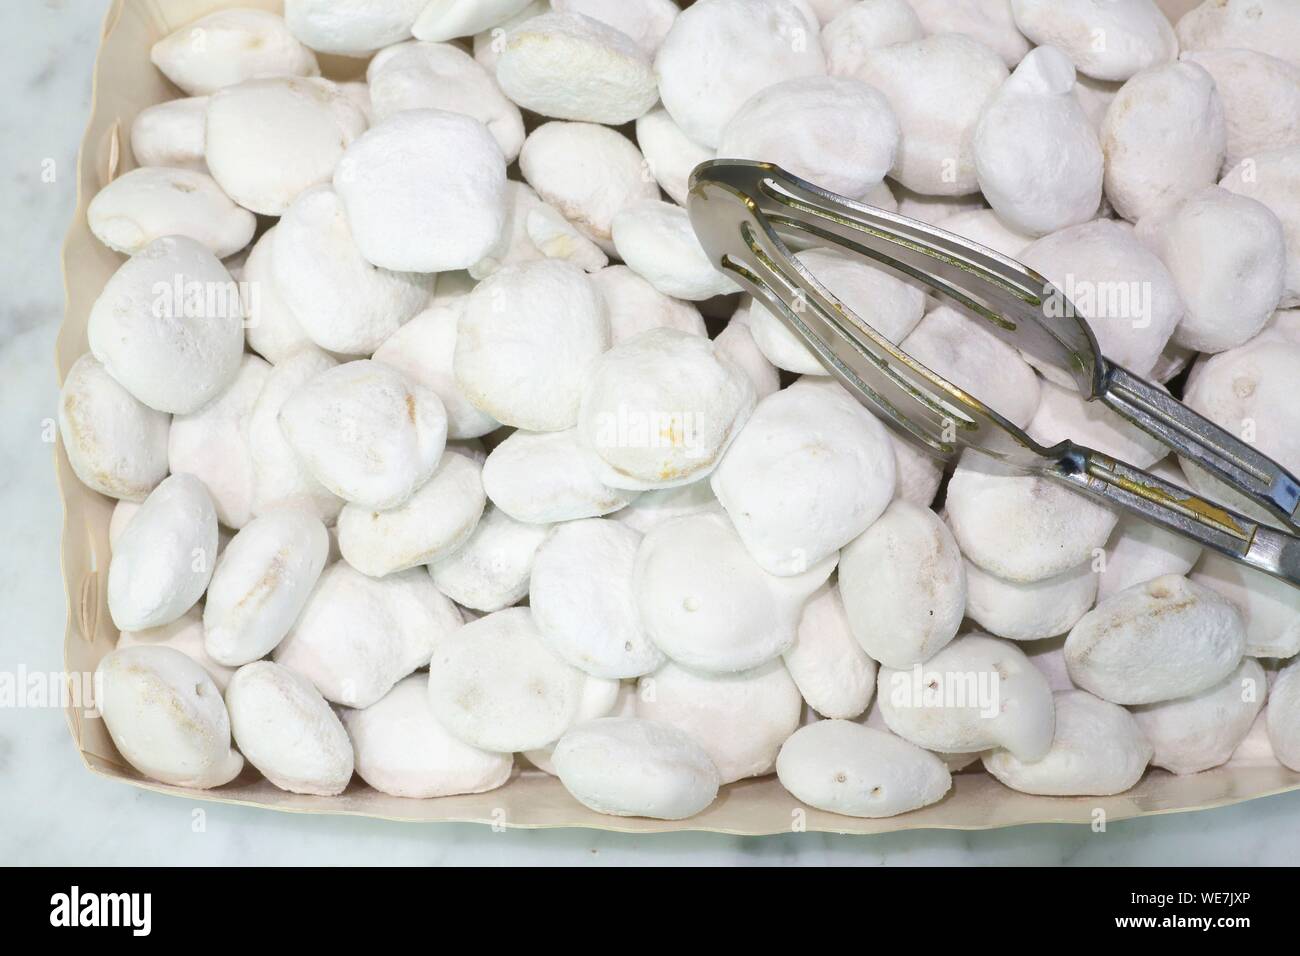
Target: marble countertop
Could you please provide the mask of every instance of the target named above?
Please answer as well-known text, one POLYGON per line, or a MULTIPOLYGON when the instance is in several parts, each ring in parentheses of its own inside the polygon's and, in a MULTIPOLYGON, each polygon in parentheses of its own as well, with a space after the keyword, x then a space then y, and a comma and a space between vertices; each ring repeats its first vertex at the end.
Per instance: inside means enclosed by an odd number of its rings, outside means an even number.
MULTIPOLYGON (((15 864, 617 864, 799 864, 894 865, 921 864, 1291 864, 1300 854, 1300 792, 1221 809, 1114 823, 1102 834, 1083 827, 1041 825, 984 832, 919 831, 874 837, 850 837, 805 833, 762 838, 687 833, 643 837, 583 830, 503 831, 475 825, 418 825, 285 814, 208 803, 201 833, 192 826, 194 804, 102 779, 83 769, 59 709, 2 707, 0 711, 0 863, 15 864)), ((58 251, 74 205, 76 151, 89 106, 90 77, 105 0, 25 0, 0 4, 0 35, 6 48, 0 59, 0 167, 6 187, 0 197, 5 253, 0 259, 0 458, 0 511, 7 534, 0 549, 0 672, 60 671, 65 612, 59 565, 60 508, 46 433, 58 399, 52 349, 63 306, 58 251)))

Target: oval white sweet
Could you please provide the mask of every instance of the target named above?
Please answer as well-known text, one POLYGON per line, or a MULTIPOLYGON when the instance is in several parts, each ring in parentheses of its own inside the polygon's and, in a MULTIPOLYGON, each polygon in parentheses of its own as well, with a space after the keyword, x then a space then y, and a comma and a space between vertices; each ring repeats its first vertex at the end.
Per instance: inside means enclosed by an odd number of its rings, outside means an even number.
POLYGON ((281 17, 272 12, 248 8, 215 11, 172 32, 154 44, 150 52, 151 61, 174 83, 189 95, 202 95, 259 76, 317 76, 319 68, 314 54, 295 38, 281 17))
POLYGON ((796 631, 796 640, 781 655, 806 704, 819 715, 833 719, 856 718, 867 709, 874 693, 877 670, 876 662, 866 655, 852 633, 838 586, 827 582, 805 602, 796 631))
POLYGON ((290 792, 333 796, 345 790, 354 769, 354 752, 346 731, 329 704, 306 678, 271 661, 259 661, 242 666, 231 680, 226 699, 235 740, 244 756, 276 787, 290 792))
POLYGON ((138 646, 112 651, 101 660, 96 671, 98 697, 96 704, 110 735, 122 756, 143 775, 172 785, 205 789, 221 786, 237 776, 243 766, 243 758, 231 746, 231 722, 220 691, 202 667, 175 648, 157 646, 138 646))
POLYGON ((612 488, 601 482, 593 472, 590 461, 579 442, 575 428, 562 431, 537 433, 518 430, 489 453, 483 468, 483 485, 488 496, 496 506, 517 520, 532 523, 551 523, 597 517, 616 511, 635 499, 638 492, 612 488))
POLYGON ((142 166, 115 179, 96 194, 87 208, 88 225, 97 238, 110 248, 132 256, 160 236, 183 235, 198 241, 220 258, 226 258, 244 248, 252 238, 256 224, 253 214, 232 202, 209 175, 192 170, 142 166))
POLYGON ((429 565, 429 573, 436 588, 460 605, 482 612, 498 611, 518 602, 528 593, 530 576, 536 551, 549 532, 551 525, 518 522, 489 503, 469 539, 454 553, 429 565))
POLYGON ((206 651, 204 640, 203 608, 197 604, 180 617, 168 624, 136 631, 122 631, 115 646, 119 649, 140 646, 150 647, 157 646, 166 647, 179 651, 203 668, 221 693, 223 694, 236 668, 217 663, 206 651))
POLYGON ((605 304, 611 330, 611 344, 618 344, 652 328, 669 327, 707 337, 707 330, 698 308, 692 303, 666 295, 654 288, 652 284, 625 265, 612 265, 594 272, 592 278, 605 304))
POLYGON ((611 236, 618 255, 629 267, 665 295, 696 301, 737 291, 736 283, 711 264, 691 226, 686 211, 677 205, 653 199, 637 202, 619 211, 611 220, 611 236))
POLYGON ((951 788, 950 773, 938 757, 892 734, 846 720, 821 720, 799 729, 785 742, 775 763, 781 784, 796 798, 813 807, 842 815, 872 818, 894 816, 938 802, 951 788))
POLYGON ((371 0, 285 0, 285 21, 288 28, 301 42, 316 51, 357 57, 366 55, 410 37, 414 21, 428 4, 428 0, 386 0, 377 4, 371 0))
POLYGON ((686 203, 690 174, 698 163, 715 158, 715 150, 695 142, 686 135, 662 106, 658 106, 637 119, 635 129, 637 143, 654 178, 671 199, 681 205, 686 203))
POLYGON ((1035 641, 1066 634, 1092 606, 1096 597, 1099 576, 1088 562, 1051 577, 1031 582, 1005 581, 967 561, 965 571, 967 597, 966 614, 988 632, 996 636, 1019 641, 1035 641))
POLYGON ((1254 657, 1288 659, 1300 653, 1300 591, 1287 583, 1211 551, 1206 551, 1188 576, 1193 581, 1215 591, 1235 604, 1242 613, 1246 630, 1246 655, 1254 657))
POLYGON ((716 798, 719 784, 718 774, 705 751, 685 733, 653 721, 634 718, 603 718, 578 725, 563 736, 556 746, 553 759, 558 776, 571 795, 595 812, 620 816, 638 816, 672 820, 689 818, 706 809, 716 798))
POLYGON ((1017 28, 1038 45, 1052 44, 1063 49, 1082 73, 1101 80, 1125 80, 1141 70, 1172 61, 1178 52, 1178 43, 1168 17, 1153 0, 1129 0, 1119 3, 1096 3, 1083 0, 1011 0, 1011 8, 1017 28))
POLYGON ((143 108, 136 116, 131 125, 131 151, 138 165, 189 169, 206 173, 205 150, 205 136, 207 97, 187 97, 163 102, 143 108))

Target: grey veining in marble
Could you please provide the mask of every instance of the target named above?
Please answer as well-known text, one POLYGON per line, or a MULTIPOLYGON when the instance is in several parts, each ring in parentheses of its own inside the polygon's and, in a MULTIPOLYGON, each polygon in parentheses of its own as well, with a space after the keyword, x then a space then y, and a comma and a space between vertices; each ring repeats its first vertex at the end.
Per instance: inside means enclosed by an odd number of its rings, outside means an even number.
MULTIPOLYGON (((0 709, 0 862, 115 864, 356 863, 807 864, 896 865, 919 864, 1290 864, 1300 855, 1300 792, 1230 808, 1113 824, 1104 835, 1082 828, 1035 826, 984 833, 916 832, 866 838, 805 834, 760 839, 694 834, 641 837, 578 830, 505 832, 469 825, 414 826, 359 819, 310 817, 207 804, 201 832, 194 823, 196 805, 100 779, 82 768, 59 709, 0 709)), ((89 104, 89 79, 105 0, 8 0, 0 5, 0 178, 0 216, 4 239, 0 265, 0 523, 5 535, 0 550, 0 671, 58 671, 65 613, 58 558, 59 509, 46 431, 56 409, 53 341, 62 306, 58 251, 73 205, 75 152, 89 104)))

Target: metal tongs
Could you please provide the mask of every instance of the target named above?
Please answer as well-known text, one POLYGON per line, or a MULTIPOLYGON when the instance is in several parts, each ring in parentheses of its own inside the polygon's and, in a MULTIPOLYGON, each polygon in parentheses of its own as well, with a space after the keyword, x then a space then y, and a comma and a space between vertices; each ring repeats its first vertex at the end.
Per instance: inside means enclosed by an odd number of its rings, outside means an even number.
POLYGON ((701 163, 692 173, 688 209, 692 225, 711 262, 777 315, 855 397, 891 427, 935 457, 953 462, 965 448, 975 450, 1022 472, 1046 477, 1102 502, 1121 508, 1300 588, 1300 538, 1296 535, 1300 482, 1278 464, 1154 386, 1104 358, 1089 327, 1057 289, 1032 270, 989 249, 929 225, 827 192, 770 164, 741 160, 714 160, 701 163), (1084 399, 1098 400, 1272 514, 1286 530, 1261 523, 1138 468, 1067 440, 1046 448, 979 400, 925 367, 875 331, 824 288, 794 256, 788 240, 801 247, 832 246, 866 258, 985 321, 992 332, 1020 351, 1069 372, 1084 399))

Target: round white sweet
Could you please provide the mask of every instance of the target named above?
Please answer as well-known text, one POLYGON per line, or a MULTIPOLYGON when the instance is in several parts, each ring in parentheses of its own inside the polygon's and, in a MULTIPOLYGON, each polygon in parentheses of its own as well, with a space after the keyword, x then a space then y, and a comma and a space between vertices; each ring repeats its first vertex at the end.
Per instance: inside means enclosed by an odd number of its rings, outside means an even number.
POLYGON ((1178 53, 1178 43, 1168 17, 1153 0, 1127 0, 1117 3, 1100 3, 1082 0, 1011 0, 1011 9, 1018 29, 1035 44, 1056 46, 1064 50, 1081 72, 1093 78, 1112 81, 1126 80, 1139 71, 1173 61, 1178 53))
POLYGON ((1286 285, 1279 308, 1293 308, 1300 304, 1300 144, 1259 153, 1242 161, 1223 178, 1220 185, 1231 192, 1254 199, 1267 206, 1282 223, 1287 242, 1287 274, 1286 285))
POLYGON ((769 574, 797 575, 832 555, 863 532, 880 516, 894 496, 896 475, 892 448, 882 424, 835 382, 806 381, 773 394, 759 403, 711 477, 712 487, 753 559, 769 574))
POLYGON ((167 78, 189 95, 204 95, 254 77, 277 76, 319 76, 319 68, 314 54, 293 36, 283 18, 272 12, 249 8, 218 10, 196 20, 158 40, 151 48, 150 59, 167 78))
POLYGON ((192 475, 180 474, 168 477, 153 490, 118 539, 108 571, 108 605, 115 626, 121 630, 137 630, 164 625, 177 619, 198 601, 209 583, 217 556, 217 520, 212 500, 202 482, 192 475))
POLYGON ((921 40, 927 32, 912 5, 906 0, 861 0, 850 4, 825 24, 821 37, 826 56, 827 70, 832 76, 855 76, 867 52, 881 47, 921 40))
POLYGON ((927 34, 954 33, 967 35, 995 51, 1010 69, 1014 69, 1033 46, 1016 24, 1010 0, 908 0, 927 34))
POLYGON ((536 551, 551 529, 549 525, 518 522, 489 503, 468 540, 452 554, 429 565, 429 573, 435 586, 458 604, 482 612, 497 611, 516 603, 528 594, 530 576, 536 551))
POLYGON ((414 109, 395 114, 367 131, 349 146, 334 171, 333 184, 343 204, 359 252, 370 263, 390 270, 426 273, 459 269, 475 264, 494 244, 505 222, 505 157, 484 124, 471 117, 437 109, 414 109))
POLYGON ((462 619, 455 605, 434 587, 425 572, 417 569, 394 573, 379 579, 369 577, 339 561, 325 569, 296 622, 272 653, 274 661, 308 678, 329 701, 355 707, 366 707, 383 697, 396 682, 427 663, 436 648, 462 626, 462 619))
POLYGON ((979 190, 975 161, 973 135, 982 110, 1008 77, 1008 70, 998 55, 972 38, 958 34, 942 34, 865 51, 853 75, 884 93, 898 121, 902 136, 891 176, 907 188, 934 196, 962 196, 979 190))
POLYGON ((1123 86, 1107 111, 1100 130, 1101 147, 1106 157, 1105 193, 1118 215, 1134 222, 1215 182, 1226 154, 1226 130, 1223 108, 1211 74, 1193 62, 1175 62, 1140 72, 1123 86))
POLYGON ((633 678, 654 670, 666 660, 660 650, 651 643, 638 618, 633 591, 633 572, 641 534, 620 523, 593 518, 559 524, 536 552, 530 583, 529 602, 537 629, 550 648, 570 664, 594 676, 610 678, 633 678))
POLYGON ((167 453, 170 422, 169 416, 146 406, 131 395, 93 356, 86 354, 79 358, 69 370, 60 392, 58 410, 59 431, 68 460, 79 480, 93 490, 113 498, 140 501, 168 474, 167 453))
POLYGON ((798 6, 785 0, 701 0, 678 16, 660 48, 654 64, 663 104, 686 135, 701 144, 710 147, 718 145, 725 125, 749 97, 765 87, 789 78, 825 74, 825 63, 815 18, 809 18, 798 6))
POLYGON ((1091 608, 1096 597, 1099 576, 1088 562, 1049 578, 1026 583, 1002 580, 968 561, 965 566, 967 597, 966 615, 992 635, 1018 641, 1035 641, 1064 634, 1091 608))
POLYGON ((558 12, 584 15, 614 28, 633 39, 652 58, 680 12, 679 8, 673 0, 552 0, 551 7, 558 12))
POLYGON ((370 354, 422 308, 435 286, 435 276, 376 268, 362 256, 353 235, 341 197, 330 187, 322 186, 307 190, 294 201, 274 229, 269 272, 275 289, 308 337, 321 348, 347 355, 370 354))
POLYGON ((354 57, 361 57, 409 38, 416 18, 428 4, 427 0, 286 0, 284 6, 286 25, 295 37, 314 51, 354 57))
POLYGON ((849 816, 873 818, 893 816, 935 803, 951 789, 951 775, 940 758, 892 734, 848 720, 821 720, 799 729, 783 744, 775 766, 781 783, 796 799, 819 809, 849 816))
POLYGON ((227 666, 238 666, 262 658, 277 645, 297 619, 325 565, 329 548, 329 536, 323 524, 314 516, 302 511, 287 510, 269 513, 250 522, 234 536, 217 561, 203 610, 204 648, 213 659, 227 666))
POLYGON ((245 247, 252 238, 256 223, 254 215, 232 202, 210 176, 198 171, 145 166, 133 170, 112 181, 95 195, 87 209, 88 226, 98 239, 110 248, 127 255, 134 255, 159 237, 171 235, 187 236, 201 243, 221 259, 232 255, 245 247))
POLYGON ((663 190, 678 204, 686 205, 690 174, 699 163, 715 158, 715 150, 695 142, 686 135, 663 107, 658 106, 637 119, 635 127, 636 140, 651 173, 663 190))
POLYGON ((361 360, 327 369, 296 390, 282 406, 279 416, 282 433, 314 477, 324 486, 343 499, 378 511, 401 506, 433 474, 445 447, 447 417, 435 392, 410 382, 401 373, 380 362, 361 360))
POLYGON ((715 349, 712 341, 667 327, 643 332, 606 352, 592 365, 578 415, 579 439, 592 454, 600 481, 612 487, 642 489, 690 483, 710 474, 754 407, 756 396, 753 385, 742 369, 715 349))
POLYGON ((220 394, 238 374, 243 347, 242 308, 238 287, 220 261, 198 241, 180 235, 157 238, 120 267, 108 281, 90 311, 86 330, 91 352, 120 384, 145 405, 163 412, 184 413, 195 411, 220 394))
POLYGON ((1246 654, 1251 657, 1287 659, 1300 653, 1300 592, 1293 586, 1208 550, 1197 563, 1189 578, 1196 583, 1209 588, 1231 601, 1242 612, 1246 630, 1246 654))
POLYGON ((1219 49, 1183 53, 1182 59, 1198 64, 1211 74, 1223 104, 1227 135, 1226 169, 1231 169, 1247 158, 1275 149, 1300 144, 1300 128, 1293 118, 1300 113, 1300 66, 1250 49, 1219 49))
POLYGON ((147 106, 137 114, 131 125, 131 152, 137 164, 143 167, 148 166, 188 169, 206 173, 205 148, 205 136, 207 97, 186 97, 147 106))
POLYGON ((241 668, 232 678, 226 696, 234 738, 241 752, 274 786, 291 792, 332 796, 345 790, 354 769, 354 753, 346 731, 331 707, 307 678, 271 661, 256 661, 241 668))
POLYGON ((719 783, 718 772, 701 746, 677 729, 649 720, 621 717, 587 721, 570 730, 555 747, 554 758, 555 769, 566 789, 582 804, 599 813, 672 820, 689 818, 701 812, 716 799, 719 783))
POLYGON ((314 347, 314 343, 303 330, 292 310, 280 294, 273 277, 271 266, 273 239, 279 227, 272 227, 262 234, 251 248, 244 263, 242 276, 243 302, 246 316, 245 331, 248 347, 273 364, 278 364, 304 347, 314 347))
POLYGON ((956 541, 941 520, 929 509, 896 499, 876 521, 842 550, 839 580, 849 624, 858 642, 871 658, 892 667, 906 668, 930 658, 956 636, 966 605, 967 589, 965 573, 956 541))
POLYGON ((722 784, 771 773, 781 745, 799 726, 803 702, 798 689, 781 660, 774 660, 751 670, 722 675, 702 673, 671 662, 639 680, 637 688, 636 716, 676 727, 701 745, 718 769, 722 784))
POLYGON ((655 199, 640 201, 624 208, 615 215, 611 223, 611 235, 618 255, 628 266, 663 294, 689 300, 701 300, 738 291, 735 282, 715 267, 700 244, 685 210, 674 204, 655 199))
POLYGON ((145 776, 176 786, 206 789, 223 785, 239 774, 244 760, 231 746, 231 722, 220 691, 203 668, 177 649, 163 646, 132 646, 110 652, 100 662, 96 670, 97 706, 112 740, 125 760, 145 776))
POLYGON ((232 199, 253 212, 273 216, 281 216, 298 195, 310 187, 329 182, 337 164, 351 142, 366 129, 367 119, 358 106, 334 84, 325 80, 276 77, 250 80, 214 93, 207 104, 205 158, 213 178, 232 199))
POLYGON ((751 331, 751 327, 746 318, 733 317, 725 328, 714 339, 715 349, 718 354, 729 359, 742 368, 753 384, 757 399, 761 400, 774 393, 780 388, 780 376, 777 367, 768 360, 755 341, 751 331))
POLYGON ((688 484, 642 492, 624 508, 612 514, 612 519, 625 524, 644 534, 659 524, 686 515, 708 510, 715 510, 720 507, 708 480, 701 479, 688 484))
POLYGON ((1300 10, 1287 0, 1217 0, 1211 3, 1202 3, 1178 20, 1176 31, 1183 50, 1232 49, 1253 50, 1280 58, 1300 66, 1300 10))
POLYGON ((706 327, 697 307, 686 301, 669 296, 655 289, 653 285, 625 265, 612 265, 594 272, 592 278, 605 304, 611 332, 611 344, 616 345, 652 328, 668 327, 707 337, 706 327))
POLYGON ((447 452, 443 455, 432 475, 401 505, 389 510, 377 511, 363 505, 347 504, 340 513, 338 520, 338 544, 344 560, 367 575, 378 577, 437 561, 453 553, 469 539, 483 512, 486 502, 481 474, 483 467, 467 456, 447 452))
POLYGON ((798 575, 779 577, 769 574, 753 561, 724 513, 704 511, 657 525, 646 534, 638 551, 633 584, 641 620, 652 641, 675 662, 710 673, 731 673, 756 667, 782 654, 793 642, 802 605, 829 576, 835 565, 834 554, 798 575))
POLYGON ((1125 791, 1138 782, 1152 757, 1153 747, 1132 715, 1122 707, 1080 690, 1063 690, 1054 695, 1056 728, 1051 747, 1042 758, 1030 761, 1018 757, 1009 750, 994 750, 983 757, 984 767, 1003 784, 1021 792, 1053 796, 1108 795, 1125 791))
POLYGON ((352 742, 358 775, 376 790, 395 796, 422 799, 468 793, 480 793, 500 787, 509 780, 513 767, 513 755, 486 751, 467 745, 448 733, 434 717, 429 701, 426 676, 415 674, 403 679, 379 701, 362 710, 345 709, 341 718, 352 742))
POLYGON ((877 670, 876 662, 867 656, 852 633, 839 588, 828 582, 820 587, 805 603, 797 628, 795 640, 783 654, 784 662, 806 704, 821 716, 834 719, 856 718, 866 710, 874 693, 877 670))
POLYGON ((1179 576, 1167 575, 1116 593, 1082 618, 1071 631, 1064 648, 1070 676, 1077 686, 1119 704, 1147 704, 1188 696, 1218 684, 1236 668, 1245 650, 1245 629, 1242 614, 1233 604, 1210 589, 1179 576))
POLYGON ((538 432, 516 431, 490 452, 483 467, 483 485, 488 496, 497 507, 518 521, 547 524, 601 516, 618 510, 634 499, 639 493, 605 486, 594 473, 590 460, 578 440, 575 428, 557 432, 538 432))

